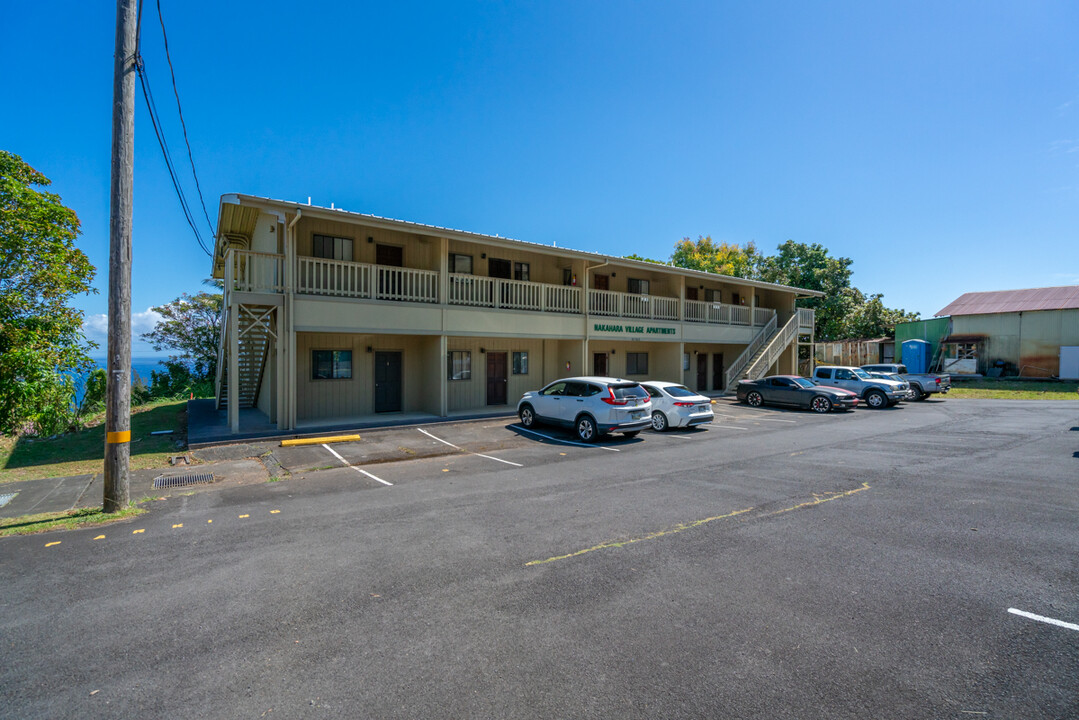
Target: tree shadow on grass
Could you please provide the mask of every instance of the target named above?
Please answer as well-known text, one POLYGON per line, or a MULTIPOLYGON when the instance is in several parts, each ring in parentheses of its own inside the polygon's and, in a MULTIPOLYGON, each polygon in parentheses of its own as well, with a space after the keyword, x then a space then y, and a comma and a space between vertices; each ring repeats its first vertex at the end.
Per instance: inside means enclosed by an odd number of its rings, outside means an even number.
MULTIPOLYGON (((104 460, 105 426, 101 425, 51 438, 36 438, 20 437, 1 469, 8 470, 46 465, 104 460)), ((150 407, 144 410, 134 409, 131 416, 131 457, 136 458, 143 455, 166 453, 177 450, 176 440, 186 440, 186 404, 183 400, 150 407), (172 430, 174 434, 153 436, 149 433, 159 430, 172 430)))

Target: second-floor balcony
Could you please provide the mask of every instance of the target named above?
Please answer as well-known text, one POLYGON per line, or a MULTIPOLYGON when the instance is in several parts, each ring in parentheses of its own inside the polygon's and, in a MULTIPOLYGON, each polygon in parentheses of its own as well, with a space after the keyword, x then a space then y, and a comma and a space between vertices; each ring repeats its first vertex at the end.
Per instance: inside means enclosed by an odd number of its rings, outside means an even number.
MULTIPOLYGON (((764 327, 775 315, 775 309, 690 300, 685 301, 681 312, 678 298, 589 289, 586 309, 582 307, 582 287, 450 273, 444 298, 447 305, 573 314, 586 313, 599 316, 743 326, 764 327)), ((303 256, 297 257, 293 274, 293 289, 298 294, 387 301, 441 304, 440 273, 436 271, 351 262, 303 256)), ((226 291, 285 293, 285 256, 231 249, 226 260, 226 291)))

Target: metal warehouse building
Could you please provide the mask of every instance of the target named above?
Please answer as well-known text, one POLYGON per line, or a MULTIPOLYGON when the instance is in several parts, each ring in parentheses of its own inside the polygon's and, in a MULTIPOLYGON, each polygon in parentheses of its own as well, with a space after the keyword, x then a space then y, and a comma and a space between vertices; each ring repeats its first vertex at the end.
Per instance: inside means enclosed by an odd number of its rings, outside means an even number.
POLYGON ((933 367, 953 374, 1014 375, 1025 377, 1044 377, 1079 378, 1079 285, 1031 289, 966 293, 939 311, 937 320, 901 324, 896 329, 896 345, 911 337, 929 341, 934 350, 933 367))

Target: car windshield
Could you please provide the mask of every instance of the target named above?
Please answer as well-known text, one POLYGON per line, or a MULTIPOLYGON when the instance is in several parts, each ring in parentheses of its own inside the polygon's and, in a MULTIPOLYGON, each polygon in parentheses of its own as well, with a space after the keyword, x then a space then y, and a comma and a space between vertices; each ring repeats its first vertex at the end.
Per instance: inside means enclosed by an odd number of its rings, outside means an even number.
POLYGON ((696 396, 697 394, 684 386, 678 385, 664 387, 664 390, 673 397, 687 397, 696 396))
POLYGON ((816 383, 808 379, 804 378, 794 378, 793 381, 794 383, 803 388, 811 388, 816 386, 816 383))
POLYGON ((632 384, 616 385, 610 386, 615 398, 620 399, 624 399, 636 397, 642 399, 649 399, 648 393, 637 383, 632 384))
POLYGON ((854 375, 860 379, 865 380, 870 380, 871 376, 865 371, 859 368, 855 368, 851 370, 854 375))

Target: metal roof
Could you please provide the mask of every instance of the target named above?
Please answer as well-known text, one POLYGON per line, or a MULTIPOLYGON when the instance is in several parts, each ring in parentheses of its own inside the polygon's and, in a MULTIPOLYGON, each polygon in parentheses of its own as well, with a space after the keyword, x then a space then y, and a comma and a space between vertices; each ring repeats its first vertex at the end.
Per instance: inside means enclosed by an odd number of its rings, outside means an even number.
POLYGON ((1079 308, 1079 285, 1029 289, 966 293, 936 313, 937 316, 986 314, 1079 308))
POLYGON ((790 292, 802 297, 824 297, 824 292, 779 284, 649 262, 550 245, 453 229, 344 210, 336 207, 327 208, 301 203, 236 193, 221 195, 217 247, 215 251, 215 278, 219 265, 223 273, 223 260, 228 244, 224 237, 229 229, 225 221, 230 218, 239 218, 238 213, 226 217, 225 206, 248 203, 286 213, 300 210, 305 216, 313 215, 329 219, 360 221, 373 226, 431 235, 443 236, 467 241, 508 246, 528 246, 532 251, 610 262, 651 270, 714 280, 718 279, 761 289, 772 289, 790 292))

